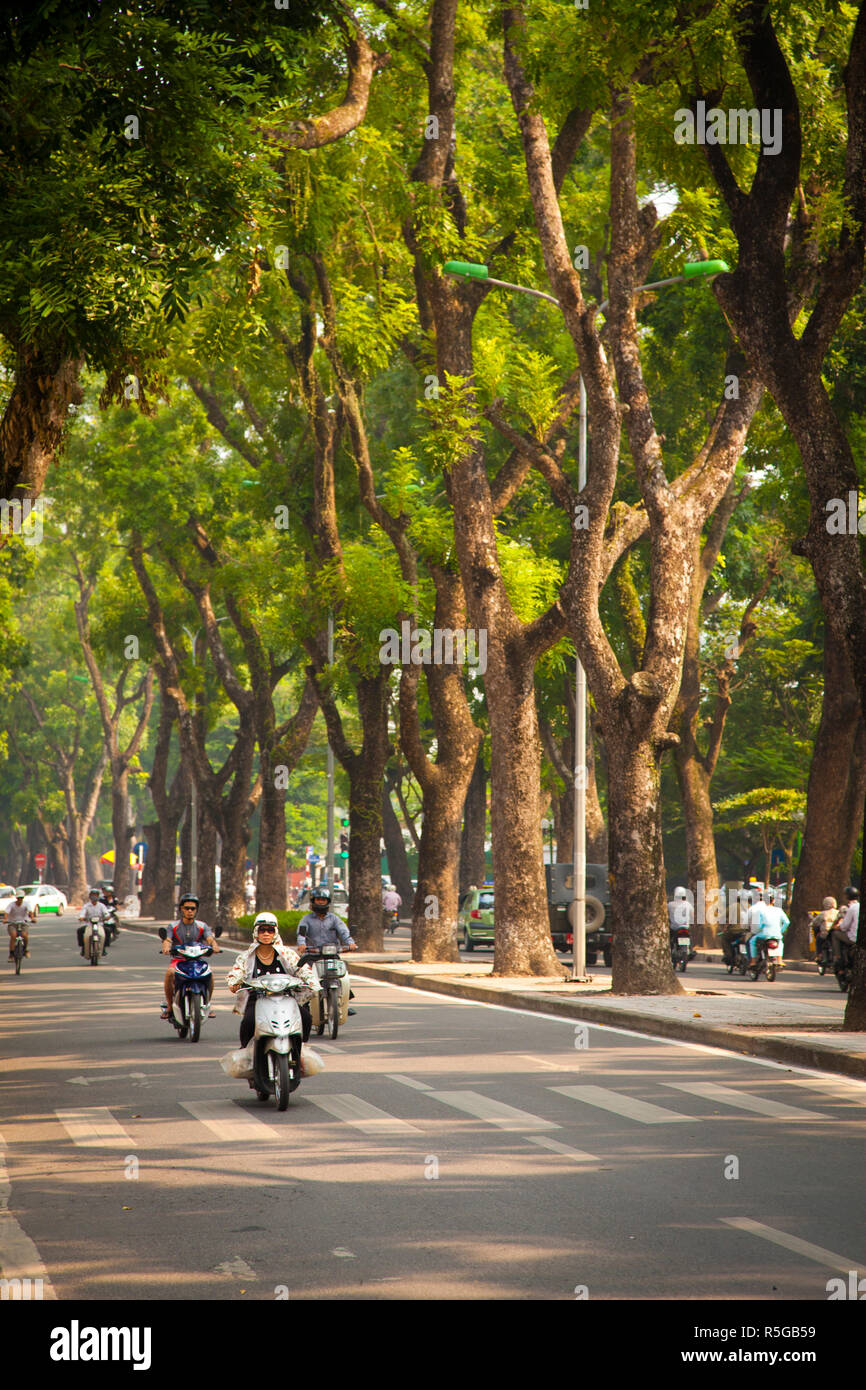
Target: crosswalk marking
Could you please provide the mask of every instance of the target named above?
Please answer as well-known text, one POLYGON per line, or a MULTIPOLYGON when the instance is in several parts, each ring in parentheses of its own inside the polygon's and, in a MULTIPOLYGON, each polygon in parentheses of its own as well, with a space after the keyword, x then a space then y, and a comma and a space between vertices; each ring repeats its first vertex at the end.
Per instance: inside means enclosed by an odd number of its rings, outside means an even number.
POLYGON ((576 1149, 561 1142, 542 1135, 527 1135, 527 1141, 557 1153, 565 1155, 576 1161, 585 1162, 599 1162, 596 1155, 576 1149))
POLYGON ((55 1114, 70 1138, 78 1147, 123 1147, 128 1148, 134 1143, 113 1116, 107 1107, 94 1106, 79 1108, 72 1110, 55 1110, 55 1114))
POLYGON ((523 1133, 561 1128, 557 1124, 488 1097, 476 1091, 467 1090, 463 1091, 428 1091, 430 1098, 492 1124, 505 1131, 523 1133))
POLYGON ((557 1086, 546 1088, 567 1097, 637 1121, 644 1124, 657 1124, 679 1122, 694 1122, 694 1117, 679 1114, 662 1107, 635 1099, 601 1087, 591 1086, 557 1086))
POLYGON ((723 1223, 771 1242, 823 1265, 845 1273, 862 1268, 864 1262, 853 1257, 842 1256, 826 1249, 746 1217, 734 1217, 730 1218, 719 1218, 723 1223))
POLYGON ((824 1114, 759 1097, 711 1082, 693 1083, 665 1082, 665 1086, 720 1104, 776 1118, 824 1120, 830 1118, 824 1114))
POLYGON ((214 1101, 179 1101, 180 1105, 204 1125, 219 1139, 224 1142, 274 1141, 284 1138, 282 1131, 272 1127, 252 1112, 241 1109, 231 1100, 214 1101))
POLYGON ((366 1133, 373 1134, 394 1134, 423 1133, 417 1127, 386 1112, 351 1094, 332 1094, 321 1096, 308 1096, 311 1102, 331 1115, 366 1133))
POLYGON ((429 1091, 433 1089, 428 1084, 402 1074, 386 1074, 386 1078, 414 1089, 422 1091, 429 1091))

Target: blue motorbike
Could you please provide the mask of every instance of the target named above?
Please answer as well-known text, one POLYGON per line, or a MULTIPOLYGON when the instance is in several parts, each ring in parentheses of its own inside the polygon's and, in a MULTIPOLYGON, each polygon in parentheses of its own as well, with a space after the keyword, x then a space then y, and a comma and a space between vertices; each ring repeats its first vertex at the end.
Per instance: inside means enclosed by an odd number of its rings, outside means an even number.
POLYGON ((210 946, 190 945, 175 948, 177 953, 174 959, 174 988, 170 1020, 182 1040, 187 1038, 194 1043, 199 1040, 202 1024, 209 1014, 209 1002, 212 972, 206 958, 214 952, 210 946))

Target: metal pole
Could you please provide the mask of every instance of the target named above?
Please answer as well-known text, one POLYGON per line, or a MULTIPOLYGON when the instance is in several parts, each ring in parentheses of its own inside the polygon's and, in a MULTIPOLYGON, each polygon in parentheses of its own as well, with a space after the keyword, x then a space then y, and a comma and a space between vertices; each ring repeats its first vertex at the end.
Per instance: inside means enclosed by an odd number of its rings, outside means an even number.
POLYGON ((190 882, 188 891, 194 894, 197 892, 197 787, 193 776, 191 788, 191 813, 190 836, 190 882))
MULTIPOLYGON (((573 926, 573 962, 572 979, 584 979, 586 973, 585 906, 586 834, 586 687, 585 672, 578 656, 576 663, 575 709, 576 713, 575 748, 575 812, 573 878, 575 908, 573 926)), ((585 384, 581 374, 580 383, 579 453, 579 492, 585 488, 587 474, 587 410, 585 384)))
MULTIPOLYGON (((328 800, 327 809, 327 847, 326 860, 329 891, 333 892, 334 876, 334 753, 328 741, 327 756, 328 800)), ((328 661, 329 667, 333 666, 334 654, 334 631, 333 614, 329 612, 328 623, 328 661)))

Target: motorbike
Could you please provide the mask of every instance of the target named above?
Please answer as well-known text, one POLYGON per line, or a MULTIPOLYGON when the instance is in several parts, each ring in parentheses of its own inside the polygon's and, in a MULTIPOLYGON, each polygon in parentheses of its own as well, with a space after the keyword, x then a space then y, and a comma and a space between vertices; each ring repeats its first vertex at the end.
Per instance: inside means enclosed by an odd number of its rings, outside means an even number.
POLYGON ((91 966, 97 966, 107 944, 107 939, 105 929, 101 923, 94 923, 88 922, 85 927, 83 935, 83 943, 85 958, 89 959, 91 966))
POLYGON ((840 956, 833 964, 833 970, 840 989, 843 993, 847 992, 853 976, 854 958, 854 943, 844 939, 840 944, 840 956))
POLYGON ((318 1035, 323 1034, 327 1025, 331 1039, 337 1039, 339 1027, 347 1021, 350 989, 347 967, 340 957, 339 947, 334 944, 322 945, 320 956, 312 962, 321 983, 321 994, 315 994, 310 1001, 312 1023, 318 1035))
POLYGON ((286 1111, 291 1093, 299 1086, 301 1078, 302 1019, 294 991, 309 987, 295 975, 271 974, 251 979, 246 986, 256 997, 253 1066, 253 1075, 248 1084, 256 1090, 259 1100, 265 1103, 273 1094, 278 1111, 286 1111))
POLYGON ((757 955, 751 963, 749 969, 750 978, 755 982, 765 969, 768 982, 774 982, 777 969, 781 969, 781 960, 783 953, 782 941, 778 938, 765 938, 759 937, 757 941, 757 955))
MULTIPOLYGON (((178 953, 174 959, 174 988, 170 1021, 182 1040, 188 1036, 192 1044, 199 1040, 202 1024, 209 1014, 209 996, 212 973, 206 958, 213 953, 212 947, 193 944, 176 948, 178 953)), ((166 928, 160 928, 159 935, 165 940, 167 935, 166 928)))
POLYGON ((105 920, 104 925, 106 931, 109 944, 119 938, 119 933, 118 914, 116 905, 107 907, 108 914, 105 920))
POLYGON ((690 929, 686 927, 672 927, 670 933, 671 963, 675 970, 678 968, 685 973, 690 955, 690 929))
POLYGON ((723 953, 727 972, 731 976, 736 969, 741 975, 745 976, 749 961, 747 941, 751 933, 745 927, 739 935, 735 935, 728 941, 722 938, 723 953))
MULTIPOLYGON (((810 912, 810 924, 813 935, 815 951, 815 958, 819 975, 824 976, 828 971, 833 969, 832 948, 828 931, 822 936, 818 934, 818 923, 823 920, 823 913, 810 912)), ((839 918, 838 912, 835 921, 839 918)))
POLYGON ((383 928, 386 933, 395 934, 398 924, 398 909, 383 909, 383 928))
POLYGON ((23 923, 16 923, 16 933, 12 949, 12 953, 14 957, 14 970, 16 975, 20 974, 22 961, 25 955, 26 948, 24 938, 24 930, 23 923))

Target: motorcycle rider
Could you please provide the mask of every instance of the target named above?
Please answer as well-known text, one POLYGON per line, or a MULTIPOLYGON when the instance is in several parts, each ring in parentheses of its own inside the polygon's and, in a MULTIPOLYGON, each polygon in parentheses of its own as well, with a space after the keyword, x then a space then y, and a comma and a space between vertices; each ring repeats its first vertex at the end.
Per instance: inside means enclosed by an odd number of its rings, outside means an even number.
POLYGON ((718 931, 717 935, 721 939, 724 963, 730 967, 736 962, 735 947, 740 939, 748 940, 750 928, 748 922, 748 916, 751 905, 751 896, 747 890, 741 889, 738 893, 737 899, 738 905, 738 921, 729 923, 718 931))
POLYGON ((762 939, 776 938, 783 943, 784 934, 790 924, 789 919, 782 908, 775 906, 775 893, 770 887, 761 892, 761 901, 752 908, 749 914, 749 921, 753 928, 753 934, 748 943, 750 959, 753 960, 757 958, 758 949, 757 942, 762 939))
POLYGON ((834 927, 830 932, 830 937, 834 966, 842 956, 843 942, 852 944, 856 943, 859 924, 860 902, 859 890, 850 885, 845 890, 846 907, 843 914, 834 927))
POLYGON ((109 912, 104 903, 100 901, 100 889, 95 886, 89 889, 88 901, 84 903, 79 920, 85 924, 77 929, 77 938, 81 955, 85 956, 84 945, 84 934, 87 924, 102 925, 104 933, 104 943, 102 955, 107 955, 109 947, 109 933, 105 925, 109 912))
MULTIPOLYGON (((677 947, 677 929, 688 928, 691 939, 694 922, 694 909, 688 901, 687 889, 678 886, 674 891, 673 899, 667 903, 669 922, 669 942, 672 953, 677 947)), ((696 954, 690 951, 690 959, 696 954)))
MULTIPOLYGON (((28 910, 24 907, 23 902, 25 895, 23 888, 18 887, 15 893, 15 902, 7 909, 6 920, 9 937, 9 959, 11 962, 14 958, 13 946, 17 932, 17 924, 36 920, 36 912, 32 909, 28 910)), ((26 929, 23 934, 25 945, 25 956, 29 958, 29 934, 26 929)))
POLYGON ((402 905, 402 899, 400 895, 393 886, 389 886, 383 893, 382 901, 385 924, 387 927, 392 913, 397 913, 402 905))
MULTIPOLYGON (((322 945, 332 943, 339 945, 342 950, 357 951, 357 946, 344 923, 329 910, 331 899, 329 891, 318 886, 312 890, 311 905, 312 910, 301 919, 297 931, 297 943, 301 956, 301 963, 306 964, 320 955, 322 945)), ((348 1013, 353 1016, 356 1011, 349 1007, 348 1013)))
MULTIPOLYGON (((227 976, 227 984, 231 993, 237 994, 250 979, 266 974, 292 974, 302 979, 308 985, 309 995, 300 990, 296 995, 302 1022, 302 1041, 308 1041, 312 1022, 308 999, 312 993, 320 992, 320 985, 313 967, 301 963, 296 952, 281 941, 276 916, 268 911, 257 914, 253 927, 253 945, 238 955, 227 976)), ((255 1032, 255 994, 245 990, 246 1000, 240 999, 235 1007, 235 1012, 241 1012, 240 1045, 245 1048, 255 1032)))
MULTIPOLYGON (((163 954, 171 953, 173 958, 177 958, 179 946, 208 944, 216 954, 222 951, 207 925, 196 918, 195 914, 199 905, 199 899, 194 894, 184 893, 179 900, 180 919, 172 925, 166 938, 162 943, 161 950, 163 954)), ((171 1016, 174 988, 174 965, 167 970, 164 980, 164 990, 166 1002, 162 1007, 161 1018, 167 1021, 171 1016)), ((214 978, 211 974, 208 993, 209 1006, 214 986, 214 978)), ((214 1011, 209 1008, 209 1017, 214 1017, 214 1011)))
POLYGON ((106 888, 104 888, 100 897, 100 902, 104 904, 109 915, 114 914, 115 919, 110 928, 106 928, 106 936, 112 935, 112 939, 116 939, 119 935, 118 928, 116 922, 116 915, 119 906, 115 891, 114 884, 112 883, 106 888))

